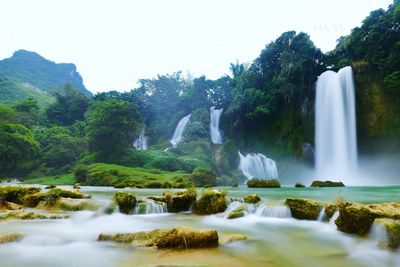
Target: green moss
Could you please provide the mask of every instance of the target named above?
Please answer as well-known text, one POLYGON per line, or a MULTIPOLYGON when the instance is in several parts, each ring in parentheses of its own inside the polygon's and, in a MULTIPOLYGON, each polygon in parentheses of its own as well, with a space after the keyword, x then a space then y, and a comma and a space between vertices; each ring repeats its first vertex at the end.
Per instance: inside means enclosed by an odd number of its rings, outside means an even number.
POLYGON ((386 231, 387 235, 386 245, 390 248, 395 249, 399 248, 400 244, 400 220, 396 220, 384 218, 379 218, 381 219, 375 219, 374 223, 381 224, 384 226, 386 231))
POLYGON ((280 188, 281 186, 279 181, 275 179, 267 180, 257 179, 253 178, 253 179, 247 181, 247 186, 250 188, 280 188))
POLYGON ((337 182, 326 180, 328 181, 322 181, 316 180, 315 182, 314 180, 310 186, 311 187, 344 187, 345 185, 341 182, 337 182))
POLYGON ((135 196, 133 193, 125 192, 116 192, 113 198, 114 200, 117 204, 121 213, 129 214, 135 208, 137 201, 135 196))
POLYGON ((195 203, 193 207, 193 212, 196 214, 211 214, 223 212, 226 210, 227 206, 227 202, 226 198, 227 192, 222 191, 214 189, 206 189, 208 190, 204 190, 201 196, 195 203))
POLYGON ((3 200, 19 204, 23 204, 23 198, 27 195, 36 193, 40 191, 40 188, 33 187, 17 186, 0 186, 0 200, 3 200))
POLYGON ((229 219, 234 219, 238 218, 243 217, 246 215, 247 207, 244 205, 241 206, 236 208, 229 213, 227 217, 229 219))
POLYGON ((259 202, 260 200, 261 202, 261 198, 255 194, 252 194, 245 196, 243 199, 245 203, 255 204, 259 202))
POLYGON ((195 188, 187 188, 186 190, 180 191, 174 193, 170 192, 164 192, 163 197, 164 198, 166 203, 167 203, 167 208, 169 212, 175 212, 188 211, 196 200, 196 192, 195 188))
POLYGON ((319 202, 307 199, 297 198, 287 198, 285 202, 285 205, 289 207, 291 211, 291 213, 293 217, 298 219, 315 220, 317 219, 323 205, 319 202))

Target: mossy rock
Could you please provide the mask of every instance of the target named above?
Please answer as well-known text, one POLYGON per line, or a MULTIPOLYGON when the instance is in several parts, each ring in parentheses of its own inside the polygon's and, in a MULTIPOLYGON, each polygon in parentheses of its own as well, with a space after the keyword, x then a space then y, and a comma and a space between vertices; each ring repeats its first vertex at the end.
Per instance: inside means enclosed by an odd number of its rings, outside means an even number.
POLYGON ((255 194, 252 194, 245 196, 243 199, 245 203, 254 204, 259 203, 257 202, 261 201, 261 198, 255 194))
POLYGON ((224 244, 240 241, 247 240, 247 236, 243 234, 239 233, 224 233, 219 235, 219 244, 223 245, 224 244))
POLYGON ((37 193, 41 191, 41 189, 36 187, 15 186, 0 186, 0 200, 4 200, 10 202, 18 204, 23 204, 23 200, 24 196, 37 193))
POLYGON ((135 207, 137 202, 135 195, 133 193, 125 192, 116 192, 113 198, 117 205, 118 205, 120 212, 127 214, 131 213, 135 207))
POLYGON ((306 186, 304 184, 300 183, 296 183, 295 186, 295 188, 303 188, 306 186))
POLYGON ((332 217, 337 210, 338 209, 336 204, 329 203, 325 203, 324 205, 325 211, 325 213, 328 218, 332 218, 332 217))
POLYGON ((7 200, 0 200, 0 210, 18 210, 22 208, 22 206, 18 204, 6 201, 7 200))
POLYGON ((389 219, 385 218, 377 218, 379 219, 375 219, 374 223, 381 224, 383 225, 386 231, 387 237, 386 244, 389 248, 396 249, 400 247, 400 220, 389 219))
POLYGON ((48 194, 43 192, 39 192, 37 193, 24 196, 23 200, 23 204, 28 207, 33 208, 37 206, 40 202, 46 199, 47 195, 48 194))
POLYGON ((25 211, 9 211, 11 212, 7 212, 0 215, 0 220, 12 219, 19 220, 28 220, 43 219, 47 219, 47 216, 42 214, 38 214, 33 212, 25 211))
POLYGON ((182 191, 174 192, 176 193, 169 192, 165 192, 164 191, 163 196, 167 205, 168 212, 177 212, 186 211, 190 210, 190 209, 196 200, 196 190, 193 188, 189 188, 187 189, 182 191))
POLYGON ((223 212, 226 210, 227 206, 227 201, 226 197, 227 193, 219 190, 213 189, 204 190, 201 196, 195 203, 193 207, 193 212, 196 214, 205 215, 209 214, 213 214, 223 212))
POLYGON ((346 186, 342 183, 344 182, 337 182, 326 180, 328 181, 322 181, 316 180, 315 182, 314 180, 310 186, 311 187, 344 187, 346 186))
POLYGON ((148 231, 134 233, 116 234, 106 235, 108 234, 100 234, 98 238, 99 241, 112 241, 116 242, 129 243, 134 245, 152 247, 156 247, 161 249, 166 248, 173 248, 178 249, 195 248, 214 247, 218 246, 218 234, 216 230, 195 230, 190 228, 180 227, 169 229, 159 229, 148 231))
POLYGON ((146 197, 149 199, 157 202, 161 202, 166 203, 167 201, 165 197, 164 196, 158 197, 160 196, 148 196, 150 197, 146 197))
POLYGON ((243 217, 245 216, 247 212, 247 208, 246 205, 241 205, 233 210, 228 214, 227 219, 234 219, 238 218, 243 217))
POLYGON ((15 242, 23 238, 24 235, 20 233, 11 233, 7 234, 1 234, 0 237, 0 244, 11 243, 11 242, 15 242))
POLYGON ((287 198, 285 202, 285 205, 289 207, 291 211, 293 217, 299 219, 312 220, 316 220, 323 206, 321 202, 319 202, 312 200, 300 198, 287 198))
POLYGON ((77 199, 90 198, 92 197, 89 195, 87 195, 78 190, 71 190, 56 188, 49 190, 47 193, 48 196, 60 197, 77 199))
POLYGON ((54 207, 54 209, 56 209, 68 211, 73 211, 90 210, 94 211, 98 209, 99 207, 100 206, 95 203, 86 201, 78 200, 79 199, 64 198, 60 197, 57 201, 54 207))
POLYGON ((279 188, 281 187, 280 182, 276 179, 266 180, 253 178, 253 179, 247 181, 247 183, 246 183, 249 188, 279 188))
POLYGON ((48 185, 44 188, 47 189, 52 189, 56 188, 56 185, 48 185))

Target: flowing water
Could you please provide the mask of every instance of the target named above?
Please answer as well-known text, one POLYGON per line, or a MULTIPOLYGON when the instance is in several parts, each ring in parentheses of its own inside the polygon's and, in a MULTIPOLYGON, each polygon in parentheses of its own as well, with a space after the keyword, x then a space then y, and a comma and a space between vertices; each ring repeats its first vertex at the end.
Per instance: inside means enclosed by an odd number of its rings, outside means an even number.
POLYGON ((174 148, 178 145, 177 144, 181 142, 184 130, 186 126, 190 119, 191 115, 192 114, 190 114, 186 116, 182 118, 181 118, 177 125, 172 138, 170 141, 174 148))
POLYGON ((239 169, 247 179, 255 178, 260 179, 271 179, 278 178, 278 173, 275 161, 271 159, 260 153, 256 154, 250 153, 245 156, 238 152, 240 158, 239 169))
POLYGON ((357 164, 356 118, 355 113, 355 104, 353 76, 351 67, 345 67, 336 72, 328 70, 320 75, 317 82, 316 97, 316 108, 315 112, 316 116, 315 141, 316 145, 316 169, 318 179, 324 179, 339 180, 349 184, 348 177, 356 172, 357 164))
POLYGON ((215 109, 215 107, 211 107, 210 110, 210 129, 211 139, 214 144, 222 144, 222 138, 219 127, 220 118, 222 113, 223 109, 215 109))
POLYGON ((138 150, 147 150, 148 148, 148 138, 149 137, 145 136, 145 131, 146 130, 142 129, 137 139, 133 142, 133 146, 138 150))
MULTIPOLYGON (((283 267, 296 266, 338 266, 342 267, 353 266, 400 266, 400 252, 383 249, 377 240, 382 240, 381 229, 373 230, 369 238, 361 238, 336 231, 335 225, 327 222, 307 221, 293 219, 283 203, 286 197, 302 197, 330 201, 340 196, 352 201, 367 203, 374 203, 398 200, 400 193, 400 186, 385 187, 308 188, 253 189, 245 188, 229 188, 228 198, 239 198, 251 193, 257 193, 262 198, 261 205, 248 205, 247 216, 232 220, 226 219, 223 214, 204 216, 197 216, 190 213, 171 214, 167 213, 159 213, 160 208, 149 208, 146 215, 126 215, 115 212, 108 215, 98 211, 82 211, 73 213, 70 219, 23 221, 2 221, 0 225, 0 234, 11 232, 19 232, 27 234, 22 240, 12 243, 0 245, 0 267, 18 267, 22 266, 39 267, 55 266, 64 267, 83 266, 87 267, 164 266, 278 266, 283 267), (248 240, 240 241, 221 245, 217 248, 190 250, 159 250, 151 248, 134 248, 129 246, 97 241, 99 233, 122 233, 173 227, 186 226, 196 228, 214 228, 220 233, 241 233, 247 236, 248 240)), ((117 191, 128 191, 133 192, 147 203, 145 196, 160 196, 165 189, 117 189, 106 187, 82 187, 82 191, 93 195, 91 200, 100 204, 104 207, 110 203, 112 195, 117 191)), ((230 204, 229 210, 244 203, 236 201, 230 204)))

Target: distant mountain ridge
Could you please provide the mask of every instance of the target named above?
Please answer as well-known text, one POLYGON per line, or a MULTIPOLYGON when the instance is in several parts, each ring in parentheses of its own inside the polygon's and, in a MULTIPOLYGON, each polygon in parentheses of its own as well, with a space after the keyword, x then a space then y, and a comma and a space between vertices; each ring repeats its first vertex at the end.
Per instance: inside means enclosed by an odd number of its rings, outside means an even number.
MULTIPOLYGON (((40 55, 34 52, 23 50, 17 50, 12 57, 0 61, 0 80, 12 81, 23 84, 29 84, 33 87, 41 90, 50 94, 57 92, 62 92, 61 90, 66 82, 68 83, 77 89, 86 96, 91 97, 92 93, 85 88, 82 77, 80 75, 76 70, 76 66, 71 63, 56 63, 46 59, 40 55)), ((0 90, 4 90, 1 87, 0 90)))

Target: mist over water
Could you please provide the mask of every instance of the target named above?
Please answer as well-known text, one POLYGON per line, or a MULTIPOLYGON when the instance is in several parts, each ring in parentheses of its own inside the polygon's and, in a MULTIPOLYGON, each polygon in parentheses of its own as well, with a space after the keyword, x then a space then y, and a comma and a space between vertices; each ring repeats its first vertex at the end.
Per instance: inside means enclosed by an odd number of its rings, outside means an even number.
POLYGON ((316 107, 315 111, 316 115, 315 141, 316 145, 316 176, 320 179, 342 180, 346 183, 352 182, 349 177, 357 173, 357 152, 356 129, 355 106, 354 88, 353 75, 351 67, 344 67, 337 72, 331 71, 326 71, 320 75, 317 82, 316 97, 316 107))

